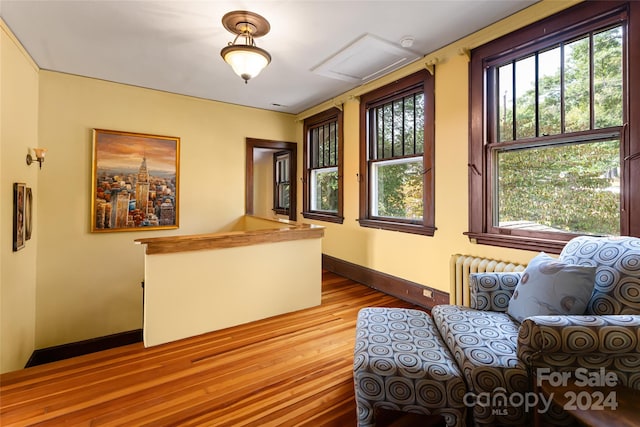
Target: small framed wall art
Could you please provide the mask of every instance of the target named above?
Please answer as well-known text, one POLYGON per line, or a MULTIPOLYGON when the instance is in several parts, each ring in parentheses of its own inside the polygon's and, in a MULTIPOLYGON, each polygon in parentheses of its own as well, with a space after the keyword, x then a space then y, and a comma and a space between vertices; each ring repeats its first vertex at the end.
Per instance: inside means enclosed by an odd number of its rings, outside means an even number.
POLYGON ((26 183, 14 183, 13 202, 13 251, 17 251, 25 247, 25 215, 26 193, 26 183))
POLYGON ((179 228, 179 170, 180 138, 98 129, 93 129, 93 153, 91 215, 91 232, 156 230, 179 228))
POLYGON ((33 216, 32 212, 33 200, 32 189, 29 187, 26 188, 24 214, 25 222, 24 226, 25 230, 25 241, 31 239, 33 227, 32 224, 33 216))

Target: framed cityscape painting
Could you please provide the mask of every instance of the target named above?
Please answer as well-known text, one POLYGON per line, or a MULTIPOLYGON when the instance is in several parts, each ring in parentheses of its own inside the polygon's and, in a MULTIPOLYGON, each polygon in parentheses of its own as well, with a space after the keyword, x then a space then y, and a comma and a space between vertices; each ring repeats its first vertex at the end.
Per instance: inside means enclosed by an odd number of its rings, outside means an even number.
POLYGON ((156 230, 179 228, 179 168, 180 138, 97 129, 93 129, 93 153, 91 215, 91 232, 156 230))

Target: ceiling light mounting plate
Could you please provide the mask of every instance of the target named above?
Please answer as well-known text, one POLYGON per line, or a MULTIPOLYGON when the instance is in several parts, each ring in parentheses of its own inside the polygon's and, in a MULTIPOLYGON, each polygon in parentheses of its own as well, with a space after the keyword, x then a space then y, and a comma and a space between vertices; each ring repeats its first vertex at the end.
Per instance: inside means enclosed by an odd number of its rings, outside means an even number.
POLYGON ((248 11, 233 11, 223 15, 222 22, 223 26, 230 32, 234 34, 242 34, 248 32, 251 36, 255 38, 263 36, 270 31, 270 24, 265 18, 258 14, 248 11))

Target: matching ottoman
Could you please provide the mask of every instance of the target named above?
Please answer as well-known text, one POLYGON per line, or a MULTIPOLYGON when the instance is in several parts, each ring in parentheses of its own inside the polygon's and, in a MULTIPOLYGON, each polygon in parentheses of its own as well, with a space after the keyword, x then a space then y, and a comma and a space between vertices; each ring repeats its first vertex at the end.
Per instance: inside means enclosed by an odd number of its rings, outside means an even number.
POLYGON ((465 382, 461 373, 428 314, 418 310, 395 308, 364 308, 358 312, 354 358, 354 378, 359 427, 375 426, 375 410, 384 409, 442 416, 447 426, 465 427, 466 423, 467 409, 464 403, 464 396, 467 391, 465 382))

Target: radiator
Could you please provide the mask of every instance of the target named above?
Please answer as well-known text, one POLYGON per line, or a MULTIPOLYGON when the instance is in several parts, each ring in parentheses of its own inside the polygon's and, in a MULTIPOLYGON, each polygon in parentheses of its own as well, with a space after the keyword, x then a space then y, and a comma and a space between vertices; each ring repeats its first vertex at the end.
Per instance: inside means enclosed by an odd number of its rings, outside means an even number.
POLYGON ((455 296, 455 304, 469 306, 470 304, 470 297, 469 276, 471 273, 494 272, 516 272, 523 271, 527 265, 518 264, 506 261, 497 260, 469 255, 455 254, 451 256, 450 265, 451 290, 455 296))

